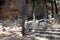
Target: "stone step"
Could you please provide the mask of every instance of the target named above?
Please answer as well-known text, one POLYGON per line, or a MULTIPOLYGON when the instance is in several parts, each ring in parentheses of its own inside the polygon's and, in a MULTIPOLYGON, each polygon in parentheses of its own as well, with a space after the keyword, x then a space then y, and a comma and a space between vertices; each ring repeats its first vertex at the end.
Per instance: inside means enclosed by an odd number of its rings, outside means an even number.
POLYGON ((60 32, 56 32, 48 31, 39 31, 41 32, 36 32, 34 33, 46 34, 56 35, 60 35, 60 32))
POLYGON ((36 31, 53 31, 60 32, 60 29, 36 29, 36 31))
POLYGON ((55 31, 60 32, 60 29, 47 29, 47 31, 55 31))
POLYGON ((60 29, 60 28, 53 28, 43 27, 41 28, 35 28, 38 29, 46 29, 44 28, 51 29, 60 29))
POLYGON ((43 34, 44 35, 41 34, 38 36, 43 37, 49 38, 53 38, 56 39, 54 38, 60 39, 60 36, 55 35, 43 34))
POLYGON ((59 35, 55 35, 43 34, 34 34, 37 36, 48 38, 53 38, 56 39, 54 38, 60 39, 60 36, 59 35))
POLYGON ((45 29, 39 28, 35 30, 35 33, 39 33, 34 35, 37 35, 35 36, 45 37, 51 39, 56 39, 54 38, 59 39, 60 39, 60 29, 55 29, 57 28, 53 29, 45 29))

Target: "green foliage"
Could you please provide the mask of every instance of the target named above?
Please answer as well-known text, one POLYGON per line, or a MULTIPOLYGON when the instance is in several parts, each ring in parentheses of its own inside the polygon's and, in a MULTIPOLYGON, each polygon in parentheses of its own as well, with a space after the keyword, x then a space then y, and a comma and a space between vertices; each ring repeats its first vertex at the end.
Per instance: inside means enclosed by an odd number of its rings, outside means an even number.
POLYGON ((54 0, 45 0, 49 3, 50 3, 54 0))
MULTIPOLYGON (((49 3, 50 3, 54 0, 45 0, 49 3)), ((56 1, 60 1, 60 0, 56 0, 56 1)))
POLYGON ((41 19, 45 17, 45 14, 42 9, 42 13, 39 9, 40 13, 39 11, 39 16, 36 16, 37 21, 38 20, 41 19))
POLYGON ((60 1, 60 0, 56 0, 59 1, 60 1))
POLYGON ((39 14, 39 16, 36 16, 36 19, 42 19, 45 15, 44 11, 42 10, 41 12, 41 9, 39 5, 41 2, 46 1, 47 0, 32 0, 33 5, 33 9, 34 11, 35 2, 37 4, 38 8, 37 14, 38 12, 39 14))
POLYGON ((33 2, 35 5, 35 1, 38 5, 41 1, 42 0, 32 0, 32 4, 33 2))

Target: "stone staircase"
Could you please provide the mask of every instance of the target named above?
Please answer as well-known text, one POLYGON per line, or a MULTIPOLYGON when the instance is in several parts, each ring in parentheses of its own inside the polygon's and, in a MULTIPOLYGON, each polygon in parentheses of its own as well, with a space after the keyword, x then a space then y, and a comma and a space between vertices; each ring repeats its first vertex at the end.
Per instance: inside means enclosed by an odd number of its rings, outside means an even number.
POLYGON ((60 28, 48 28, 46 29, 42 28, 38 28, 37 30, 36 28, 35 35, 36 36, 38 36, 50 39, 51 40, 59 40, 60 38, 60 28))

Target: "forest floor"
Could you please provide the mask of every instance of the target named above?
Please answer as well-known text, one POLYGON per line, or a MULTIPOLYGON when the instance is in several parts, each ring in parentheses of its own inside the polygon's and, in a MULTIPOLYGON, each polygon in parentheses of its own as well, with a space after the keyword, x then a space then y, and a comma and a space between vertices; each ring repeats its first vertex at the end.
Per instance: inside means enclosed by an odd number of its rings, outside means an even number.
MULTIPOLYGON (((33 36, 35 35, 35 33, 30 34, 32 35, 28 35, 22 36, 18 34, 21 32, 16 33, 9 31, 5 31, 7 32, 0 32, 0 40, 49 40, 49 39, 42 37, 33 36)), ((59 28, 60 26, 60 25, 55 23, 56 24, 49 22, 45 23, 47 22, 42 22, 39 24, 43 25, 39 27, 42 28, 40 27, 44 28, 48 28, 46 29, 51 28, 59 28)), ((53 31, 52 30, 52 32, 53 32, 53 31)))
POLYGON ((27 35, 20 37, 18 36, 20 35, 10 35, 8 36, 4 35, 0 35, 0 40, 48 40, 45 38, 36 37, 28 35, 27 35))

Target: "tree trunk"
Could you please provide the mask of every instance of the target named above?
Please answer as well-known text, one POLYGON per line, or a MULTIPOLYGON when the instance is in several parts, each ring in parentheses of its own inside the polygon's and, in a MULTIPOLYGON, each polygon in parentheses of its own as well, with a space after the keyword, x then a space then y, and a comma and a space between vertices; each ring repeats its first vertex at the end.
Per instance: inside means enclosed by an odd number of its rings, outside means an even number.
POLYGON ((56 5, 56 0, 54 0, 55 7, 55 11, 57 15, 58 14, 57 3, 56 5))
POLYGON ((48 13, 47 8, 47 4, 46 0, 44 0, 44 2, 45 8, 44 6, 45 14, 46 18, 48 18, 48 13))
POLYGON ((51 5, 52 9, 51 7, 52 13, 52 18, 54 17, 54 13, 53 10, 54 12, 53 8, 54 10, 53 5, 53 1, 51 1, 51 5))
POLYGON ((47 14, 46 15, 48 20, 48 16, 47 5, 47 0, 45 0, 46 12, 47 14))
POLYGON ((22 33, 24 37, 25 34, 25 15, 27 12, 27 8, 26 1, 24 0, 16 0, 16 2, 17 8, 20 14, 22 13, 22 33))

